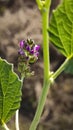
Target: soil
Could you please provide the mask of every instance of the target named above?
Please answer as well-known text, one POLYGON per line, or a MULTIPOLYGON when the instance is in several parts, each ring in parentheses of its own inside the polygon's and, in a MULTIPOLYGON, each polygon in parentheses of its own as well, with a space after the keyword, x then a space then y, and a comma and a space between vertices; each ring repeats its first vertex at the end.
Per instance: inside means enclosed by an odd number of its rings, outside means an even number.
MULTIPOLYGON (((32 38, 35 42, 41 46, 39 58, 37 62, 35 64, 31 65, 31 69, 35 71, 35 75, 30 78, 24 80, 24 83, 22 93, 22 98, 20 110, 20 129, 23 130, 28 130, 31 122, 34 116, 37 106, 39 98, 41 93, 43 81, 43 71, 44 67, 43 62, 42 41, 41 19, 41 15, 38 9, 34 0, 11 0, 7 1, 3 0, 0 0, 0 57, 4 58, 11 63, 13 63, 15 72, 18 73, 17 68, 18 59, 18 55, 19 41, 22 39, 32 38)), ((73 130, 73 76, 69 74, 62 73, 56 80, 48 92, 48 94, 45 105, 39 125, 37 129, 38 130, 73 130)), ((54 71, 58 68, 65 58, 59 53, 57 51, 50 43, 50 54, 51 70, 54 71)), ((12 128, 12 130, 15 130, 14 125, 14 116, 13 118, 8 124, 9 128, 12 128)), ((52 1, 52 3, 51 10, 56 7, 56 6, 59 2, 59 0, 54 1, 56 2, 52 1)))

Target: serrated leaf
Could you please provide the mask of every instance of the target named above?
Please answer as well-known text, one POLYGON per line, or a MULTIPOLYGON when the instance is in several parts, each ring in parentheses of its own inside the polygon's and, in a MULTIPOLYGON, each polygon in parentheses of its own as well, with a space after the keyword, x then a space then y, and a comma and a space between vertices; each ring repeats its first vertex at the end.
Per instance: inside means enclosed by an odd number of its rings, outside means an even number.
POLYGON ((11 63, 10 65, 7 61, 0 58, 0 122, 4 122, 6 123, 12 116, 15 112, 20 106, 21 96, 21 82, 15 72, 13 72, 13 67, 11 63))
POLYGON ((49 30, 50 40, 56 47, 65 57, 69 57, 69 56, 73 55, 73 0, 63 0, 63 2, 58 6, 56 10, 53 11, 53 14, 51 18, 49 30))

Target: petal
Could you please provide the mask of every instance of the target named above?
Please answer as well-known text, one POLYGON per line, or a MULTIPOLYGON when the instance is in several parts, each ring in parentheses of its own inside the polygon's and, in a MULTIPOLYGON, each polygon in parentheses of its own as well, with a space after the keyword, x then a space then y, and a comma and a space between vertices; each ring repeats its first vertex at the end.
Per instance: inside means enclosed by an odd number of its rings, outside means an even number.
POLYGON ((18 53, 21 55, 24 55, 24 53, 22 49, 19 49, 18 53))
POLYGON ((34 52, 39 51, 40 47, 40 45, 35 45, 33 48, 34 52))
POLYGON ((26 50, 30 52, 30 50, 31 50, 29 45, 27 45, 26 48, 26 50))
POLYGON ((26 42, 22 40, 21 42, 20 40, 20 48, 23 48, 25 43, 26 42))

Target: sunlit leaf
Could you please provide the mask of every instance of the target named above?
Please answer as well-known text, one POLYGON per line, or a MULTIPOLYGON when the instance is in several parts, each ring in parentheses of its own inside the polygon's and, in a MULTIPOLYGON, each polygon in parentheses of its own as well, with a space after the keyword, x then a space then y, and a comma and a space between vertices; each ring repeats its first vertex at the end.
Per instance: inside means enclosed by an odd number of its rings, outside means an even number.
POLYGON ((49 30, 50 40, 56 47, 65 57, 69 57, 69 56, 73 55, 73 0, 63 0, 59 6, 58 6, 56 10, 54 10, 51 18, 49 30))
POLYGON ((21 82, 16 74, 16 73, 13 72, 13 67, 11 63, 10 65, 7 61, 0 58, 0 123, 3 122, 5 122, 6 123, 12 116, 15 112, 20 106, 21 96, 21 82))

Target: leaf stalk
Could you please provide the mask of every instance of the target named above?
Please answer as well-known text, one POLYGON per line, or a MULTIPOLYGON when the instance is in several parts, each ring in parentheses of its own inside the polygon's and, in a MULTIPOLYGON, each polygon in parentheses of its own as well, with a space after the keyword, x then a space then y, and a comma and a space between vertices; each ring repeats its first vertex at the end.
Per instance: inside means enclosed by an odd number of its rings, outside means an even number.
POLYGON ((2 126, 4 129, 5 130, 10 130, 6 124, 4 122, 2 126))
POLYGON ((16 110, 15 118, 15 122, 16 130, 19 130, 19 110, 16 110))

